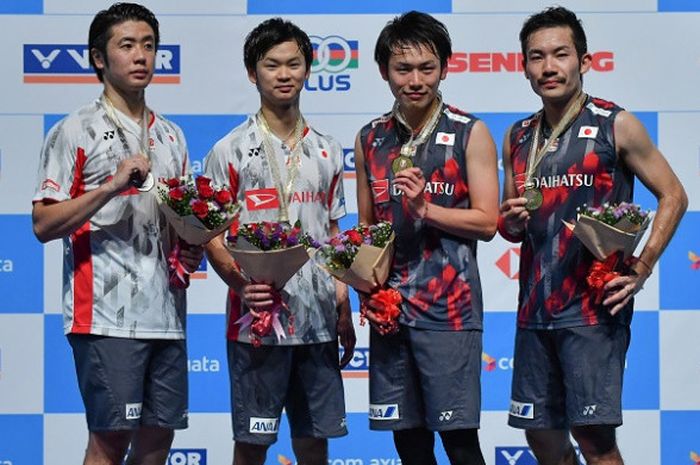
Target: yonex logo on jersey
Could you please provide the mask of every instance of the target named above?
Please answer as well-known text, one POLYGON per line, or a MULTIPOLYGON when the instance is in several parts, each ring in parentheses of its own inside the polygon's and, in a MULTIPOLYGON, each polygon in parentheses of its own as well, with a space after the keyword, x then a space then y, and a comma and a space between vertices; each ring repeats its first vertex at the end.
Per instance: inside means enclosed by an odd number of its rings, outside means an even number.
POLYGON ((582 126, 579 131, 578 136, 580 138, 584 138, 595 139, 597 136, 599 128, 598 127, 588 126, 582 126))
POLYGON ((596 413, 597 405, 595 404, 592 405, 584 406, 582 413, 583 416, 592 416, 596 413))
POLYGON ((453 415, 453 410, 448 410, 450 411, 445 411, 441 412, 438 418, 439 422, 447 422, 451 420, 453 415))
POLYGON ((135 420, 141 418, 142 407, 142 403, 126 403, 125 406, 125 415, 127 420, 135 420))
POLYGON ((279 418, 267 418, 251 417, 249 421, 249 432, 257 434, 277 434, 279 427, 279 418))
MULTIPOLYGON (((89 62, 89 51, 86 44, 24 44, 23 49, 23 70, 25 83, 99 83, 89 62)), ((159 45, 156 55, 155 66, 155 74, 152 80, 153 83, 161 83, 176 84, 180 83, 180 45, 159 45)))
POLYGON ((248 151, 248 157, 258 156, 260 152, 261 148, 262 147, 253 147, 255 148, 250 148, 248 151))
POLYGON ((276 188, 266 188, 262 189, 250 190, 245 192, 246 207, 249 211, 277 208, 279 208, 279 201, 276 188))
POLYGON ((42 183, 41 187, 42 191, 44 189, 49 189, 58 192, 60 191, 60 185, 55 181, 51 179, 45 179, 42 183))
POLYGON ((516 417, 526 419, 534 419, 534 404, 530 403, 524 403, 511 400, 509 412, 510 415, 516 417))
POLYGON ((455 134, 453 133, 437 132, 435 140, 436 144, 449 146, 453 146, 455 141, 455 134))
POLYGON ((371 185, 373 197, 375 203, 382 203, 390 201, 389 184, 389 179, 374 180, 371 185))
POLYGON ((369 416, 370 420, 378 420, 382 421, 391 420, 397 420, 400 418, 399 413, 399 409, 398 404, 370 404, 369 409, 369 416))
POLYGON ((103 140, 109 140, 114 139, 115 134, 115 130, 108 130, 110 131, 105 131, 103 134, 103 140))

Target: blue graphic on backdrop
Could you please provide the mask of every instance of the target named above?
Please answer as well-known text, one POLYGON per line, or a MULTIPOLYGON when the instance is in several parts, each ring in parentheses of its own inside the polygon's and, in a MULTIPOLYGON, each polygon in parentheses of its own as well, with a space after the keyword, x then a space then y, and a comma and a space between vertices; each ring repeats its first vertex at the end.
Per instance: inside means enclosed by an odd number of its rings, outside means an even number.
POLYGON ((700 412, 696 411, 663 411, 660 413, 661 437, 661 465, 698 465, 700 462, 700 412))
POLYGON ((4 0, 0 2, 0 14, 43 14, 43 0, 4 0))
POLYGON ((483 347, 481 376, 482 384, 482 410, 508 410, 510 403, 510 393, 513 368, 513 357, 516 323, 516 312, 501 313, 485 312, 484 317, 483 347))
POLYGON ((43 440, 44 432, 42 415, 0 415, 0 464, 5 465, 10 465, 39 464, 43 463, 43 440))
POLYGON ((78 386, 72 351, 63 331, 63 316, 58 314, 44 315, 44 409, 46 413, 83 413, 84 409, 78 386))
POLYGON ((277 0, 248 0, 247 14, 258 14, 276 15, 291 14, 359 14, 400 13, 411 10, 418 10, 430 13, 450 13, 452 9, 452 0, 384 0, 380 2, 369 0, 337 0, 326 2, 319 2, 315 0, 299 0, 292 2, 281 2, 277 0))
POLYGON ((30 215, 0 215, 0 228, 3 232, 3 239, 0 243, 0 293, 3 297, 3 302, 0 308, 0 313, 40 313, 44 312, 43 303, 44 276, 43 269, 43 261, 44 251, 43 246, 35 237, 32 230, 32 221, 30 215))
POLYGON ((700 11, 700 3, 696 0, 658 0, 658 12, 695 12, 700 11))
POLYGON ((658 312, 635 312, 631 327, 631 343, 627 353, 627 364, 625 370, 623 385, 622 401, 624 410, 643 410, 658 409, 660 402, 660 387, 659 370, 660 366, 659 353, 659 319, 658 312))
POLYGON ((700 237, 698 233, 700 229, 700 212, 692 211, 685 214, 673 238, 661 258, 659 268, 659 280, 660 306, 661 310, 697 310, 699 300, 697 291, 700 280, 700 237))
POLYGON ((230 412, 229 382, 226 350, 225 327, 225 316, 221 314, 203 315, 195 314, 188 317, 187 337, 188 353, 188 359, 190 412, 230 412))

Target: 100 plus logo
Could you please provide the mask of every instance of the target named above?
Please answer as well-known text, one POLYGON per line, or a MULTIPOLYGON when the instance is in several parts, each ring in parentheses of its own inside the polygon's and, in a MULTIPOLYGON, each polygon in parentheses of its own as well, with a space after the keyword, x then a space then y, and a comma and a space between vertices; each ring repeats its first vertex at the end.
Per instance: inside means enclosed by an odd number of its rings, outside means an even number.
POLYGON ((313 48, 313 59, 311 67, 311 74, 305 83, 305 90, 310 91, 318 91, 327 92, 332 91, 343 92, 351 89, 351 76, 345 71, 359 68, 359 53, 357 40, 348 40, 339 36, 320 37, 316 36, 310 36, 311 43, 313 48))
MULTIPOLYGON (((74 44, 25 44, 23 48, 23 70, 25 83, 96 83, 99 82, 89 61, 89 50, 86 45, 74 44)), ((160 45, 156 53, 155 68, 155 73, 152 83, 180 84, 180 45, 160 45)))

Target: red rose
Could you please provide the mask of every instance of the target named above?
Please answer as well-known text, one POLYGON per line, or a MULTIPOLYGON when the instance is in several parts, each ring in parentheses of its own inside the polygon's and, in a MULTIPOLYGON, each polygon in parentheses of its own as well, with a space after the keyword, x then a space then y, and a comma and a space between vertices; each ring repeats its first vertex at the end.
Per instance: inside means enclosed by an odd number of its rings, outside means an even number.
POLYGON ((165 181, 169 188, 170 186, 171 190, 173 188, 178 188, 176 187, 180 186, 180 182, 179 178, 170 178, 165 181))
POLYGON ((361 245, 363 242, 363 238, 361 234, 355 230, 348 230, 347 233, 348 238, 353 245, 361 245))
POLYGON ((199 188, 204 185, 209 186, 211 182, 211 179, 205 176, 198 176, 195 180, 196 186, 199 188))
POLYGON ((195 200, 192 204, 192 209, 194 213, 198 218, 203 219, 208 215, 209 209, 207 203, 199 200, 195 200))
POLYGON ((215 200, 221 205, 225 205, 231 202, 232 201, 232 197, 231 193, 227 190, 221 190, 215 193, 215 200))
POLYGON ((168 195, 169 195, 170 200, 177 202, 182 201, 184 197, 184 193, 181 188, 177 188, 169 191, 168 195))
POLYGON ((207 200, 211 199, 214 195, 214 189, 210 186, 207 184, 201 184, 197 186, 198 193, 200 198, 203 199, 207 200))

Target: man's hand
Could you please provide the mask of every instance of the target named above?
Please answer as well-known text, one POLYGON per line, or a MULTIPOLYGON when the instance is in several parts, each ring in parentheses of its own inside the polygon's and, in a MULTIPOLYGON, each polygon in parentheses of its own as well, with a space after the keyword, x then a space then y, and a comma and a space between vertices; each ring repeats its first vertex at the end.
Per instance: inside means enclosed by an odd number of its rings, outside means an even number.
POLYGON ((348 297, 342 301, 340 301, 337 307, 338 314, 337 331, 339 341, 344 350, 343 355, 339 363, 342 370, 352 359, 354 355, 354 350, 356 343, 356 337, 353 324, 350 303, 348 297))
POLYGON ((251 315, 257 318, 261 315, 257 311, 265 310, 267 306, 270 307, 274 302, 276 290, 269 284, 257 283, 248 283, 243 286, 240 292, 242 303, 250 310, 251 315))
POLYGON ((529 212, 525 207, 527 200, 522 197, 518 197, 505 200, 500 204, 500 213, 506 233, 514 237, 520 236, 524 233, 526 225, 530 217, 529 212))
POLYGON ((109 182, 109 188, 114 194, 118 194, 139 183, 145 180, 150 170, 150 161, 145 157, 141 155, 135 155, 120 162, 117 167, 117 171, 109 182))
POLYGON ((185 243, 181 241, 180 244, 180 252, 178 258, 188 273, 192 273, 197 270, 202 260, 204 252, 204 248, 201 246, 196 246, 185 243))
POLYGON ((617 314, 629 301, 634 295, 642 289, 644 283, 650 274, 644 271, 639 273, 616 277, 605 284, 604 288, 606 295, 603 305, 611 307, 609 311, 611 315, 617 314))
POLYGON ((421 219, 426 216, 428 203, 425 199, 424 192, 426 181, 422 172, 419 168, 413 167, 402 170, 397 173, 394 179, 393 183, 404 195, 409 212, 413 217, 421 219))

